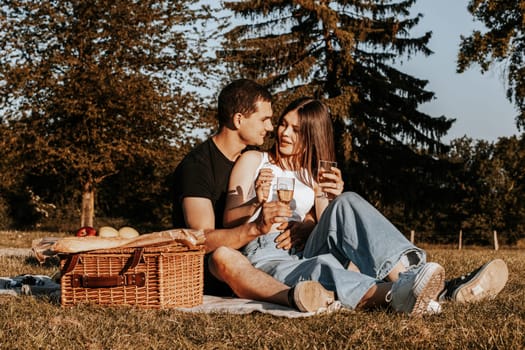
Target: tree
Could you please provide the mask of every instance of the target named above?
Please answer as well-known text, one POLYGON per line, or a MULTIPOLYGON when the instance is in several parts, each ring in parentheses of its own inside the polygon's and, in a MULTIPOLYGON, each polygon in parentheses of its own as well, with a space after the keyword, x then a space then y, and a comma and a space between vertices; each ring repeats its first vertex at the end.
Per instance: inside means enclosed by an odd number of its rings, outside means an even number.
POLYGON ((206 76, 193 74, 206 68, 197 64, 201 54, 198 36, 190 36, 189 28, 208 16, 206 7, 196 8, 197 0, 172 1, 76 0, 60 1, 42 0, 0 0, 0 109, 2 113, 0 121, 10 136, 1 151, 23 167, 26 174, 60 177, 77 184, 82 198, 81 225, 93 225, 95 190, 103 180, 123 170, 154 162, 167 150, 190 140, 190 132, 202 123, 197 118, 199 105, 196 96, 187 92, 187 86, 204 84, 206 76), (190 46, 188 40, 195 40, 190 46))
POLYGON ((504 203, 502 196, 504 192, 505 180, 502 164, 494 156, 494 144, 483 140, 478 140, 472 148, 470 158, 465 158, 466 172, 468 181, 463 183, 464 187, 469 189, 464 198, 464 202, 468 203, 467 211, 469 214, 462 222, 461 229, 470 230, 474 235, 476 243, 489 243, 494 229, 501 230, 503 223, 502 210, 504 203))
POLYGON ((515 136, 507 138, 503 137, 498 139, 495 145, 494 156, 500 166, 496 185, 499 185, 503 219, 505 236, 504 239, 509 243, 514 243, 519 239, 524 237, 525 221, 525 175, 523 171, 525 164, 525 135, 522 135, 520 139, 515 136))
POLYGON ((413 204, 406 209, 420 207, 419 199, 426 197, 423 191, 430 190, 435 183, 433 174, 443 166, 436 155, 447 153, 447 146, 440 141, 454 121, 444 117, 434 118, 418 111, 418 105, 433 99, 434 93, 424 90, 427 82, 408 75, 395 68, 393 62, 416 53, 431 54, 427 46, 431 33, 415 38, 409 36, 409 30, 418 23, 421 15, 411 18, 406 18, 415 0, 395 1, 277 0, 269 1, 247 0, 224 3, 226 7, 247 20, 229 31, 218 57, 239 75, 257 79, 276 92, 277 110, 297 95, 309 95, 325 99, 330 108, 336 132, 340 164, 344 165, 345 181, 349 187, 374 199, 376 205, 401 200, 413 204))
MULTIPOLYGON (((463 166, 456 173, 450 188, 455 197, 449 208, 442 208, 442 212, 447 213, 448 219, 445 224, 452 225, 469 232, 470 240, 477 244, 483 243, 489 245, 492 241, 492 231, 497 230, 506 243, 513 243, 520 237, 525 221, 525 208, 523 204, 523 172, 524 160, 523 143, 514 136, 510 138, 500 138, 496 144, 481 140, 474 143, 472 139, 466 137, 459 139, 453 140, 450 155, 452 161, 463 166)), ((450 225, 446 231, 452 232, 450 225)))
POLYGON ((495 0, 471 0, 467 8, 474 18, 485 25, 486 31, 474 30, 469 37, 462 36, 458 55, 457 70, 460 74, 465 71, 473 64, 478 63, 483 74, 499 63, 505 64, 504 70, 506 71, 508 85, 507 92, 507 98, 517 106, 520 114, 515 118, 518 129, 525 127, 525 25, 525 6, 522 0, 509 0, 505 1, 495 0))

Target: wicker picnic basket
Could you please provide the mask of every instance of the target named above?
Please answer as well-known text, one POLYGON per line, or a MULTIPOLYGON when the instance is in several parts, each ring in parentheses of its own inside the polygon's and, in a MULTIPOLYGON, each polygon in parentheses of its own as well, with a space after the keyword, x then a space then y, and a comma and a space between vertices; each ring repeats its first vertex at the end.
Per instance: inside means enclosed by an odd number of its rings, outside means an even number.
POLYGON ((61 305, 66 306, 89 302, 105 305, 129 305, 146 308, 161 308, 192 307, 203 303, 203 265, 204 249, 191 249, 182 244, 174 242, 169 244, 136 248, 118 248, 95 250, 87 252, 68 254, 61 257, 62 276, 61 281, 61 305))

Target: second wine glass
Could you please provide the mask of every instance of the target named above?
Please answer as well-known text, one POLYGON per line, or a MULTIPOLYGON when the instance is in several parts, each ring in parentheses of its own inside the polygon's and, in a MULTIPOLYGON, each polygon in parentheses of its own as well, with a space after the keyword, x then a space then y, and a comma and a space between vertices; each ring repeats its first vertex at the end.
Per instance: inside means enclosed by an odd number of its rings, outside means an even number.
MULTIPOLYGON (((336 168, 337 166, 337 162, 324 160, 319 160, 319 162, 317 172, 317 177, 318 183, 324 182, 327 180, 324 178, 324 174, 328 173, 332 173, 332 167, 336 168)), ((327 195, 324 191, 322 196, 327 197, 327 195)))
POLYGON ((277 180, 277 191, 278 197, 280 202, 287 204, 288 204, 292 201, 294 192, 295 180, 294 178, 286 177, 278 177, 277 180))

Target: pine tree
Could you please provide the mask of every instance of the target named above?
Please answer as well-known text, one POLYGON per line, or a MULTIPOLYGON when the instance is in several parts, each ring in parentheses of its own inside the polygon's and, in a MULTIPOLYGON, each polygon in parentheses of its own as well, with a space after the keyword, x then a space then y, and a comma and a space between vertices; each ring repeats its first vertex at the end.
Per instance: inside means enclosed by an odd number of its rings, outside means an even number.
POLYGON ((447 146, 440 141, 454 121, 443 117, 434 118, 416 110, 419 104, 430 101, 435 95, 425 89, 427 82, 404 73, 393 66, 395 62, 416 53, 431 54, 427 46, 431 33, 415 38, 410 37, 409 32, 418 22, 421 15, 409 18, 409 10, 415 1, 282 0, 226 2, 226 7, 245 20, 227 33, 227 39, 219 56, 229 66, 232 73, 256 79, 271 88, 276 94, 277 110, 297 95, 309 95, 325 99, 330 108, 336 132, 340 162, 344 164, 347 187, 364 194, 377 204, 402 200, 417 208, 419 200, 429 202, 422 191, 439 188, 440 180, 435 175, 443 166, 438 158, 447 151, 447 146))
POLYGON ((198 0, 171 1, 77 0, 56 1, 44 0, 0 0, 0 120, 5 128, 2 132, 10 135, 9 142, 4 139, 2 151, 24 168, 26 174, 61 177, 72 183, 76 183, 82 195, 82 212, 81 225, 93 225, 95 188, 105 179, 124 169, 151 163, 160 158, 167 149, 188 139, 188 134, 200 122, 192 117, 197 115, 197 99, 183 88, 189 85, 202 83, 201 76, 192 74, 201 67, 192 65, 199 59, 198 41, 188 45, 190 27, 206 16, 206 12, 199 13, 194 5, 198 0))

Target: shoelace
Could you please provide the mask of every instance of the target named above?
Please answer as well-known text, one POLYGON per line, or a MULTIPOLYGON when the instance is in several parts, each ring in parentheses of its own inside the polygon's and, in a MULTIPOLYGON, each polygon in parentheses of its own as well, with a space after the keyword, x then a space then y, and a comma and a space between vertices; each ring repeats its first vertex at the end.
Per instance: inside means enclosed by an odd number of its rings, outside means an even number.
POLYGON ((391 303, 392 299, 391 290, 389 290, 385 296, 385 300, 387 303, 391 303))
POLYGON ((482 268, 479 268, 465 275, 463 275, 445 282, 445 290, 447 290, 447 292, 455 290, 458 286, 464 283, 469 280, 478 273, 478 271, 482 268))

